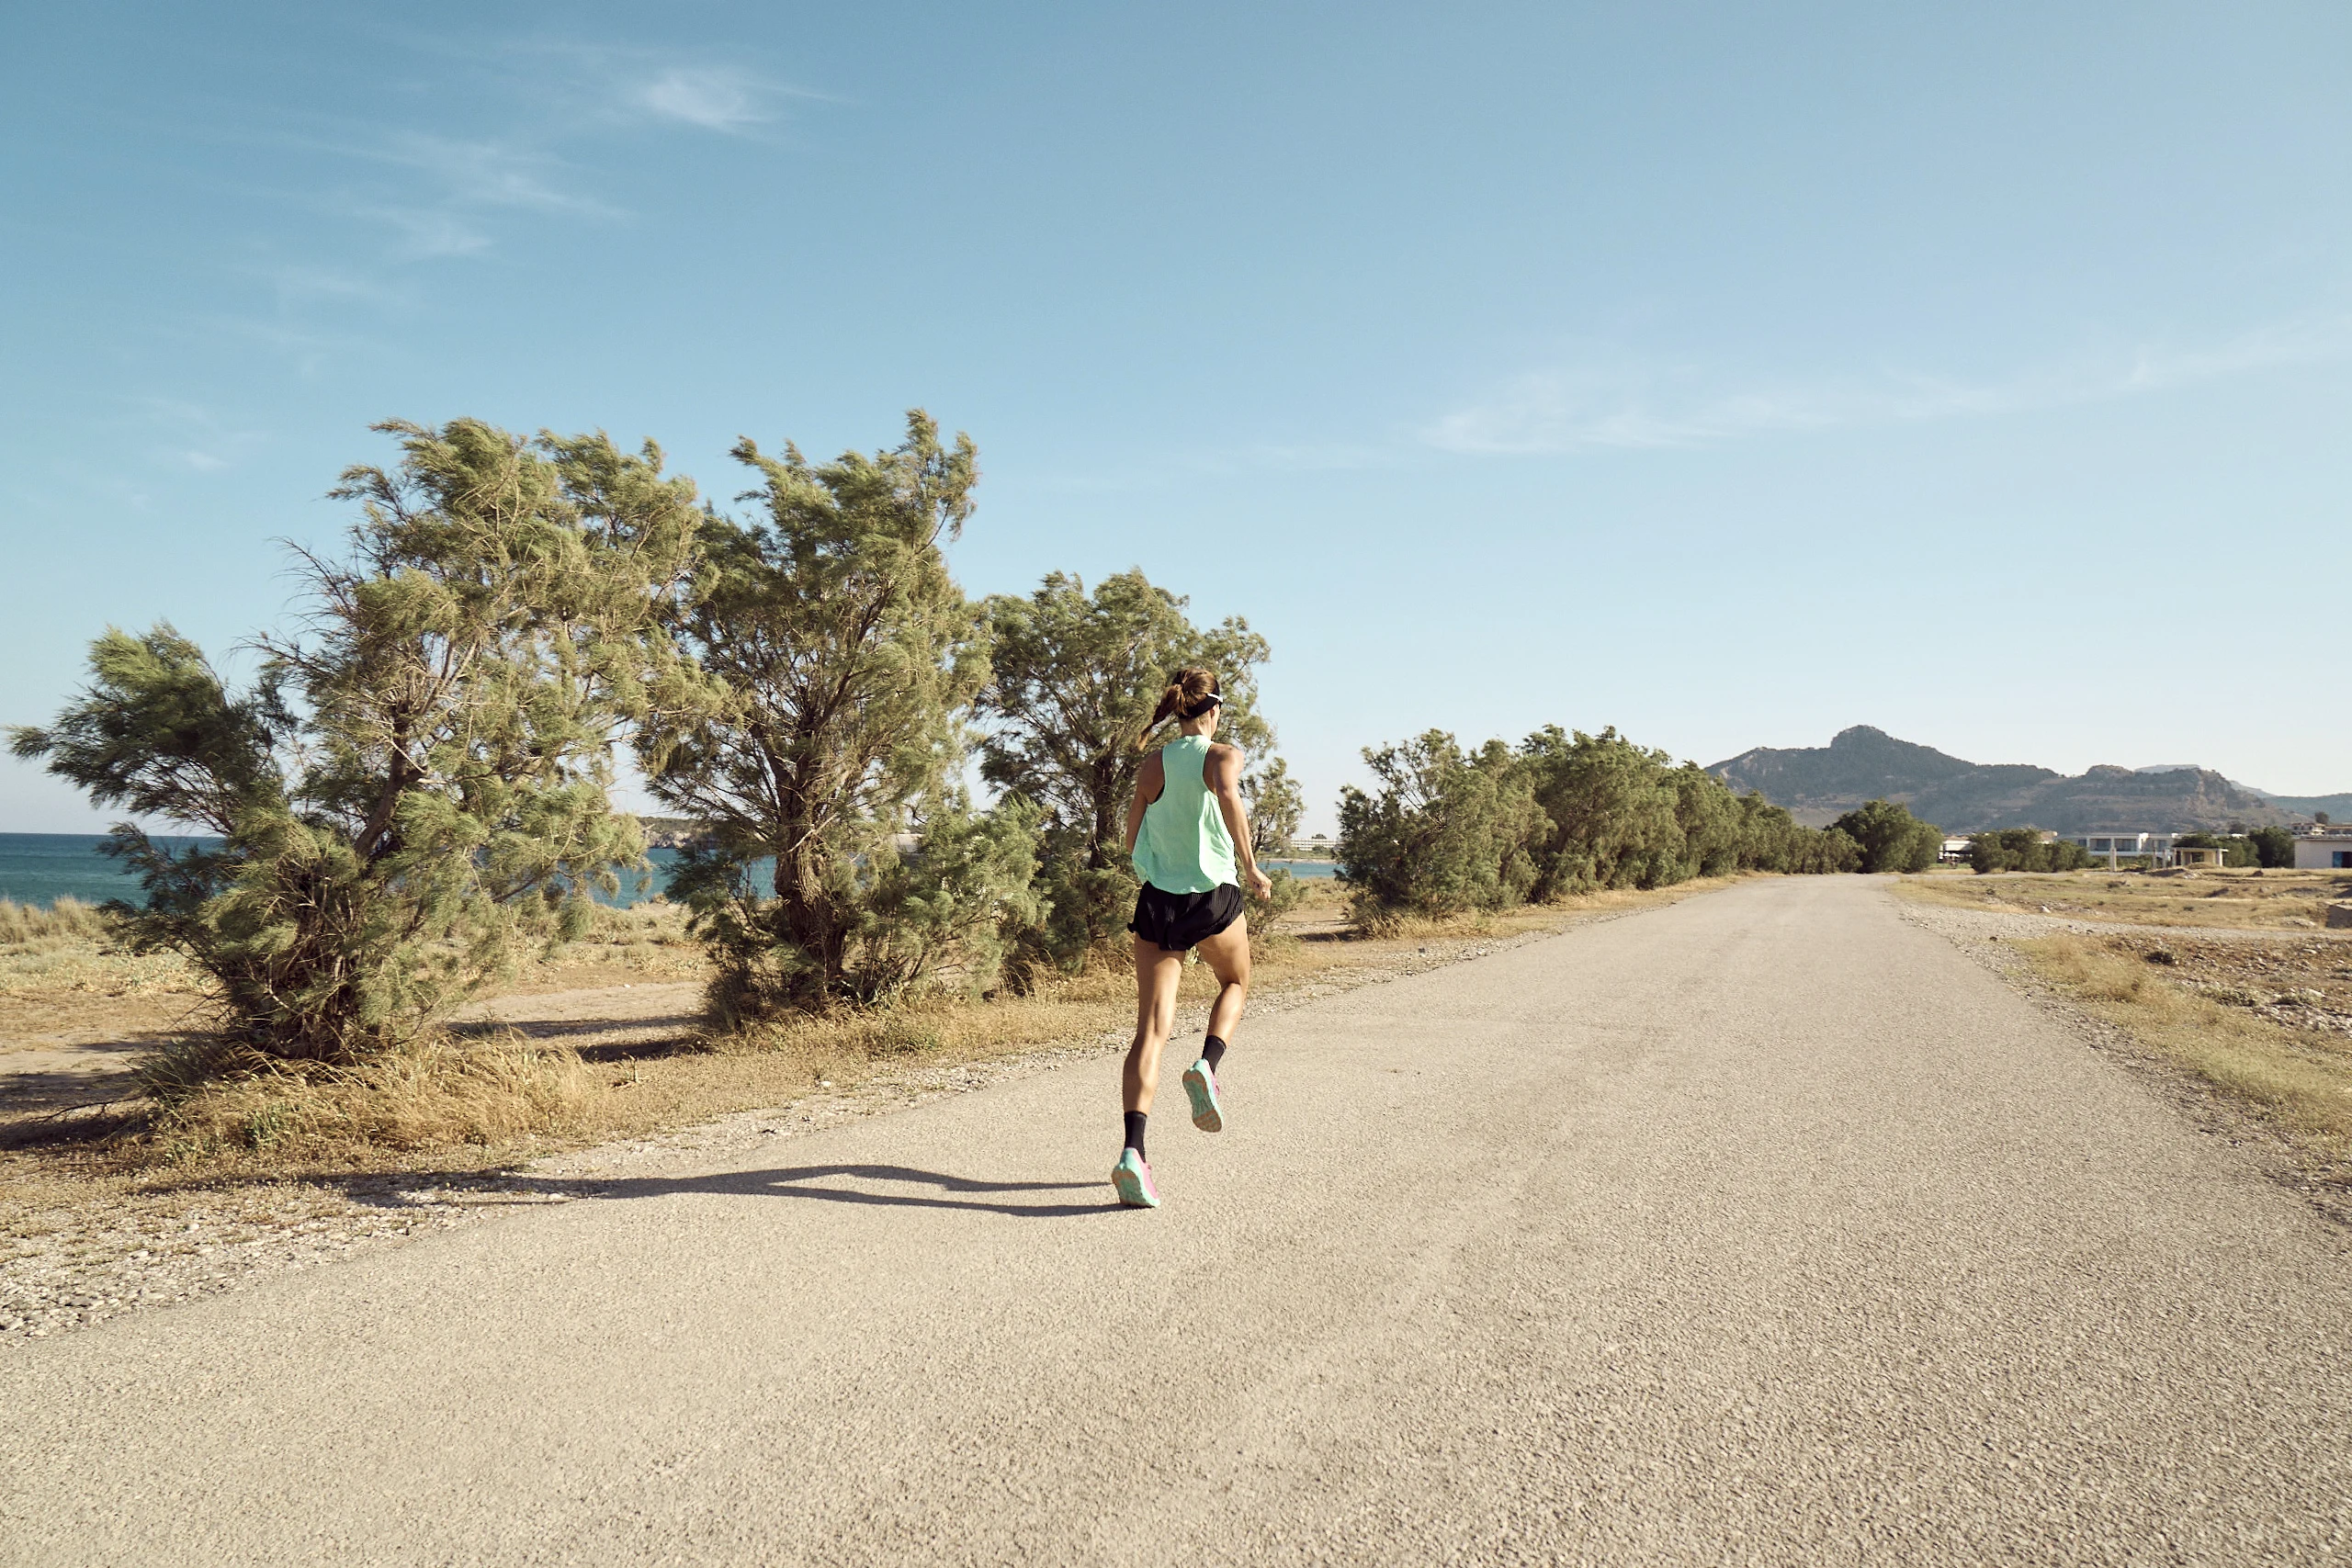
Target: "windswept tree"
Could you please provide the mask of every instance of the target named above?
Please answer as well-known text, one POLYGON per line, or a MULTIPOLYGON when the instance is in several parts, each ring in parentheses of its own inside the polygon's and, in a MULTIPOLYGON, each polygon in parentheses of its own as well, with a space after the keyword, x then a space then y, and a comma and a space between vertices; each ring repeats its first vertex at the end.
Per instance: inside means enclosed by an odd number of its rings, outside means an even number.
POLYGON ((1345 785, 1340 806, 1339 872, 1351 886, 1353 919, 1371 927, 1397 913, 1439 916, 1509 908, 1525 900, 1539 874, 1532 849, 1545 840, 1550 825, 1531 786, 1528 770, 1502 741, 1490 741, 1476 754, 1465 754, 1450 733, 1433 729, 1403 743, 1363 751, 1377 787, 1372 793, 1345 785))
POLYGON ((967 755, 965 717, 989 675, 984 618, 952 581, 942 550, 970 514, 978 463, 967 435, 944 447, 933 420, 914 410, 899 447, 813 466, 792 446, 778 459, 745 438, 733 454, 760 476, 754 519, 706 516, 694 598, 679 609, 677 635, 721 690, 716 704, 643 732, 639 750, 653 795, 708 830, 684 856, 672 891, 688 904, 718 966, 712 1000, 728 1021, 885 996, 952 965, 979 985, 992 978, 1004 927, 1033 916, 1034 815, 1019 806, 978 818, 955 783, 967 755))
POLYGON ((1532 896, 1539 901, 1595 888, 1653 887, 1684 879, 1686 807, 1668 753, 1636 745, 1610 728, 1594 736, 1550 726, 1527 739, 1521 748, 1536 799, 1551 829, 1533 852, 1538 875, 1532 896))
POLYGON ((615 886, 614 866, 642 863, 636 822, 608 808, 612 745, 624 727, 689 709, 702 699, 697 678, 660 627, 691 569, 699 512, 691 481, 663 476, 658 448, 626 455, 601 434, 531 441, 462 419, 437 429, 394 422, 375 427, 400 438, 400 467, 349 468, 334 495, 362 503, 347 561, 302 556, 312 607, 299 633, 259 639, 260 672, 249 691, 232 693, 196 645, 164 624, 141 636, 111 629, 92 646, 90 685, 48 728, 14 730, 11 745, 110 806, 200 829, 219 841, 175 852, 130 822, 116 826, 106 848, 141 875, 146 904, 111 906, 134 947, 181 952, 209 981, 227 1043, 271 1058, 350 1065, 399 1043, 509 966, 521 949, 577 935, 588 919, 590 889, 615 886))
POLYGON ((1546 727, 1513 750, 1496 740, 1469 756, 1442 731, 1364 754, 1378 781, 1375 791, 1343 790, 1339 855, 1359 922, 1375 923, 1396 913, 1442 914, 1559 899, 1593 889, 1658 886, 1744 870, 1823 874, 1855 869, 1863 852, 1847 831, 1805 829, 1758 795, 1738 797, 1719 779, 1663 751, 1640 747, 1610 728, 1594 735, 1546 727))
POLYGON ((1860 850, 1848 835, 1838 829, 1815 830, 1798 825, 1787 809, 1770 804, 1760 793, 1752 791, 1738 799, 1741 825, 1740 869, 1794 874, 1833 874, 1855 871, 1860 864, 1860 850))
POLYGON ((1136 887, 1124 849, 1125 818, 1145 752, 1136 744, 1170 677, 1179 669, 1196 665, 1217 672, 1225 698, 1218 737, 1250 752, 1253 769, 1243 791, 1262 790, 1274 735, 1256 711, 1255 669, 1268 659, 1268 644, 1238 617, 1201 629, 1184 615, 1187 601, 1150 583, 1139 570, 1104 578, 1091 594, 1078 577, 1054 572, 1032 594, 989 599, 992 674, 980 700, 982 776, 1006 798, 1034 803, 1044 818, 1045 889, 1053 908, 1041 937, 1046 957, 1069 964, 1123 931, 1136 887))
MULTIPOLYGON (((2029 827, 1980 832, 1970 836, 1969 858, 1973 870, 1981 875, 2003 871, 2061 872, 2089 868, 2095 862, 2086 847, 2065 839, 2044 840, 2040 831, 2029 827)), ((2207 839, 2207 847, 2221 847, 2216 840, 2207 839)), ((2175 842, 2186 842, 2197 835, 2189 835, 2175 842)))
POLYGON ((1868 873, 1895 872, 1917 873, 1934 863, 1941 849, 1941 829, 1917 818, 1903 804, 1876 798, 1838 818, 1831 827, 1848 835, 1860 848, 1860 870, 1868 873))

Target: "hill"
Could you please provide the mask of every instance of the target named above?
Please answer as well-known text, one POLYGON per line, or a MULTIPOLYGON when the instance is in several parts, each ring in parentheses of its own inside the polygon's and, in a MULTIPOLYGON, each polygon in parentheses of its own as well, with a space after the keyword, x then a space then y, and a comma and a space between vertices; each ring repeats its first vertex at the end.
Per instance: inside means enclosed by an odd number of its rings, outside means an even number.
POLYGON ((2179 831, 2282 823, 2300 814, 2301 801, 2274 803, 2214 772, 2191 766, 2150 773, 2103 764, 2073 778, 2032 764, 1979 764, 1894 738, 1866 725, 1841 731, 1826 748, 1755 749, 1709 767, 1736 789, 1754 789, 1808 822, 1820 823, 1872 797, 1900 801, 1922 818, 1955 833, 2008 827, 2033 827, 2067 833, 2120 830, 2179 831))

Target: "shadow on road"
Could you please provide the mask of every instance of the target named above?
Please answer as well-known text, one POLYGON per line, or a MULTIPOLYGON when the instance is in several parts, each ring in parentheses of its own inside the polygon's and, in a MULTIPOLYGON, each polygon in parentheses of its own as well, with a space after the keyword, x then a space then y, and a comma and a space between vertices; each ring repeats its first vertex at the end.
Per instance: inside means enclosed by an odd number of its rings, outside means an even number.
POLYGON ((495 1204, 518 1198, 634 1200, 688 1193, 782 1197, 853 1204, 976 1211, 1023 1218, 1064 1218, 1115 1212, 1121 1208, 1106 1182, 993 1182, 899 1166, 861 1164, 815 1166, 729 1172, 685 1178, 560 1178, 469 1173, 440 1183, 425 1175, 388 1182, 380 1178, 345 1189, 356 1200, 380 1207, 415 1207, 426 1191, 457 1192, 495 1204), (1102 1192, 1101 1200, 1085 1203, 1008 1201, 1015 1194, 1091 1191, 1102 1192), (865 1186, 831 1185, 844 1180, 870 1184, 865 1186))
POLYGON ((735 1172, 700 1178, 605 1184, 599 1195, 608 1198, 655 1196, 669 1192, 699 1192, 779 1196, 859 1204, 975 1210, 1022 1217, 1069 1217, 1117 1210, 1115 1196, 1087 1203, 987 1201, 992 1195, 1091 1190, 1107 1192, 1107 1182, 990 1182, 905 1167, 878 1165, 835 1165, 735 1172), (879 1191, 855 1187, 816 1184, 842 1179, 936 1190, 938 1196, 905 1191, 879 1191))

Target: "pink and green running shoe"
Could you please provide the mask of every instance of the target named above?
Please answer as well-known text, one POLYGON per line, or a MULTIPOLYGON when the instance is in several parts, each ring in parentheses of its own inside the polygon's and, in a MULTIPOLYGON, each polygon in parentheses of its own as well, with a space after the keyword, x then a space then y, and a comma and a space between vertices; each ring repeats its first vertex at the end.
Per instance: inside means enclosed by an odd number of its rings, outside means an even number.
POLYGON ((1159 1206, 1160 1201, 1153 1185, 1148 1165, 1136 1149, 1125 1148, 1112 1174, 1112 1180, 1121 1203, 1125 1206, 1144 1208, 1159 1206))
POLYGON ((1182 1081, 1191 1101, 1193 1122, 1196 1128, 1208 1133, 1220 1132, 1223 1126, 1222 1111, 1215 1070, 1204 1058, 1198 1060, 1182 1074, 1182 1081))

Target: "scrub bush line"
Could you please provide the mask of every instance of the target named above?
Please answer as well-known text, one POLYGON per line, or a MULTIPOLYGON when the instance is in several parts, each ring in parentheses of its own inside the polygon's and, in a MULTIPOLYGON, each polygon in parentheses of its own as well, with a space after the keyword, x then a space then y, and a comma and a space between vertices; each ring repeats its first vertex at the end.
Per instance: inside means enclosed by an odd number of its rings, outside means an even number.
POLYGON ((1610 728, 1596 735, 1550 726, 1513 748, 1498 739, 1469 753, 1446 731, 1432 729, 1409 740, 1364 750, 1374 789, 1343 788, 1337 856, 1357 923, 1375 930, 1410 917, 1440 919, 1602 890, 1664 887, 1692 879, 1751 871, 1804 874, 1925 869, 1940 848, 1940 833, 1897 804, 1874 800, 1825 829, 1806 829, 1753 791, 1743 797, 1697 765, 1638 745, 1610 728))

